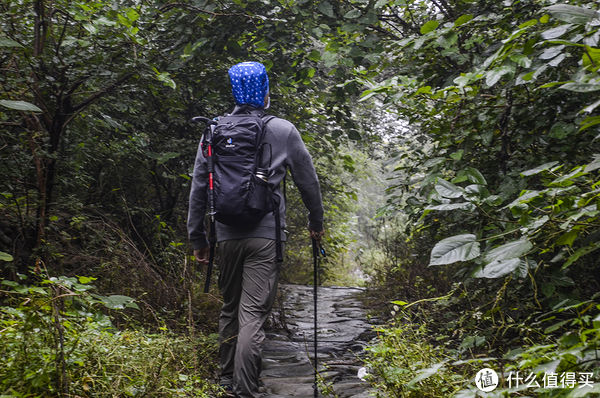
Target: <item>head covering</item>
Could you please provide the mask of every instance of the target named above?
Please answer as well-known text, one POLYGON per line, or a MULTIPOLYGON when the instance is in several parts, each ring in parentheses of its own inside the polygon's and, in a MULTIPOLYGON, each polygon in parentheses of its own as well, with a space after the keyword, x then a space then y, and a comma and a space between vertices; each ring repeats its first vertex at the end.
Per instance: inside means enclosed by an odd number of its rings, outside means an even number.
POLYGON ((264 107, 264 100, 266 95, 269 90, 269 82, 266 69, 264 65, 258 62, 242 62, 231 67, 228 71, 233 95, 237 105, 243 105, 245 104, 260 108, 264 107))

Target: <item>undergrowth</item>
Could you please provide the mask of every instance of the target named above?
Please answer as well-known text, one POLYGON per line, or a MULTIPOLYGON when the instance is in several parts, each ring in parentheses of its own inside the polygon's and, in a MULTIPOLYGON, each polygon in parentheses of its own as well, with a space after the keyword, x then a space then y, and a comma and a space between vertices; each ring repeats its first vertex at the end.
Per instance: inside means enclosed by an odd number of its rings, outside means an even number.
POLYGON ((526 320, 515 319, 508 309, 494 309, 482 312, 482 307, 469 308, 464 302, 468 295, 463 286, 459 286, 450 295, 413 302, 393 301, 392 318, 386 326, 377 328, 378 337, 375 344, 368 348, 366 363, 370 373, 368 379, 378 392, 378 397, 459 397, 600 397, 600 303, 598 294, 589 300, 556 304, 551 311, 533 311, 526 320), (476 378, 479 371, 486 368, 493 369, 499 376, 498 386, 491 392, 483 392, 476 387, 476 378))
POLYGON ((176 333, 163 326, 151 332, 138 327, 133 324, 117 329, 113 320, 115 315, 123 316, 138 310, 134 299, 120 295, 102 295, 94 293, 93 278, 83 277, 47 277, 19 275, 21 281, 2 280, 0 306, 0 394, 4 397, 119 397, 124 396, 139 397, 168 396, 191 397, 216 397, 219 388, 210 382, 213 377, 217 343, 215 335, 206 335, 196 332, 176 333))

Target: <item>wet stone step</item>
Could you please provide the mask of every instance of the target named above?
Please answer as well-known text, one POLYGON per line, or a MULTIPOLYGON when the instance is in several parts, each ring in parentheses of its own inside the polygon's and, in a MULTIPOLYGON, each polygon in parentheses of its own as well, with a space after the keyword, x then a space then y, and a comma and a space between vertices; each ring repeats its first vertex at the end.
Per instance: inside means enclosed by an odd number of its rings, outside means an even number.
MULTIPOLYGON (((272 318, 276 319, 266 336, 263 352, 263 371, 261 375, 266 391, 263 398, 313 397, 314 370, 313 287, 297 285, 280 285, 281 301, 274 311, 272 318)), ((368 385, 357 377, 358 370, 362 367, 360 357, 371 335, 371 324, 367 321, 363 305, 358 296, 362 292, 361 288, 319 287, 318 294, 318 326, 317 330, 318 342, 317 350, 319 375, 333 395, 320 395, 343 398, 363 398, 370 397, 368 385)))

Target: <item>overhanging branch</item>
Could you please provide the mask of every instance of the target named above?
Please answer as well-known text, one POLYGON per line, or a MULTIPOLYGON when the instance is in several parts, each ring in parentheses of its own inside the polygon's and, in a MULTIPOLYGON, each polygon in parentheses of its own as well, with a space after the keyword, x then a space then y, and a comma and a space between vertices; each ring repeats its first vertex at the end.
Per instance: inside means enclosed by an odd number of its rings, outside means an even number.
POLYGON ((64 125, 66 125, 82 110, 90 105, 97 100, 101 98, 112 91, 118 86, 126 81, 130 78, 136 74, 133 72, 128 72, 102 89, 98 91, 91 95, 80 103, 72 107, 71 112, 71 116, 65 121, 64 125))

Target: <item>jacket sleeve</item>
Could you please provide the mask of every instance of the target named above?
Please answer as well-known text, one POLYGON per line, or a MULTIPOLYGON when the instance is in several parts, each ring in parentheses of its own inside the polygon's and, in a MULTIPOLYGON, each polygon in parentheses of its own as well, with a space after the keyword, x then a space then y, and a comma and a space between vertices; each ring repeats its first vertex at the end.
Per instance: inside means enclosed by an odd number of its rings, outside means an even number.
POLYGON ((193 249, 196 250, 208 246, 204 222, 206 210, 207 198, 208 171, 206 161, 202 149, 202 144, 199 144, 194 167, 191 187, 189 201, 188 217, 187 221, 188 237, 193 249))
POLYGON ((319 182, 312 159, 295 126, 288 136, 287 145, 288 163, 294 182, 298 188, 301 195, 302 200, 309 212, 309 229, 313 231, 323 231, 323 214, 324 214, 319 182))

